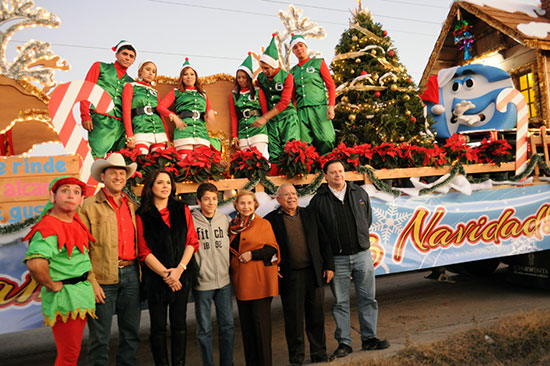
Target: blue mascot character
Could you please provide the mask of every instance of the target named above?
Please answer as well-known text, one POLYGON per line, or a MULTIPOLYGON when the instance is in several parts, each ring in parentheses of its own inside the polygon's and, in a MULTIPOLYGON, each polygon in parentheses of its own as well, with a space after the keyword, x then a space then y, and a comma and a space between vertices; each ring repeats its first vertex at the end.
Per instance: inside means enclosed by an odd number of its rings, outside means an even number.
POLYGON ((517 119, 517 105, 511 102, 497 108, 497 103, 514 91, 514 86, 509 74, 503 70, 495 67, 477 64, 450 68, 440 70, 437 76, 430 77, 427 84, 427 89, 421 97, 425 102, 428 112, 435 121, 433 126, 439 138, 449 138, 455 133, 480 130, 502 130, 515 128, 517 119))

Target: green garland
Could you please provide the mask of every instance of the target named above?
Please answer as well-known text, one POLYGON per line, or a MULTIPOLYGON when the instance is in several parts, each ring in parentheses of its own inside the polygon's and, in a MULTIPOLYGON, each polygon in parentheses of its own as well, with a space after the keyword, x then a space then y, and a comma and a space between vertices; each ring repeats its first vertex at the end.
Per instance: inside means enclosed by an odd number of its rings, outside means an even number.
POLYGON ((466 174, 462 164, 458 163, 454 165, 449 173, 449 177, 437 184, 436 184, 429 188, 425 188, 420 190, 418 195, 423 195, 432 193, 438 189, 439 188, 448 184, 459 174, 466 176, 466 174))
POLYGON ((141 203, 141 197, 136 195, 131 188, 130 185, 126 185, 123 189, 123 192, 134 201, 139 204, 141 203))
POLYGON ((312 183, 305 187, 298 189, 297 192, 298 196, 301 197, 309 195, 315 193, 322 183, 324 176, 322 173, 318 173, 317 177, 312 181, 312 183))
MULTIPOLYGON (((244 186, 240 189, 248 190, 252 190, 260 181, 260 177, 257 177, 257 178, 251 181, 249 179, 249 182, 244 186)), ((232 202, 235 198, 236 197, 231 197, 218 203, 220 207, 221 206, 227 203, 232 202)))
POLYGON ((38 221, 39 215, 32 217, 16 223, 0 227, 0 235, 4 235, 11 234, 15 232, 17 232, 31 225, 32 225, 38 221))
POLYGON ((369 167, 365 166, 361 166, 357 167, 357 173, 367 174, 370 180, 372 181, 376 188, 384 192, 392 194, 395 197, 397 197, 402 193, 398 190, 396 190, 392 188, 392 186, 384 182, 376 177, 373 169, 369 167))
MULTIPOLYGON (((521 174, 501 180, 494 180, 497 181, 511 181, 516 182, 520 181, 524 179, 532 173, 536 165, 538 164, 546 174, 550 175, 548 169, 548 168, 544 162, 543 158, 541 154, 537 154, 532 156, 528 163, 526 168, 521 174)), ((470 183, 480 183, 488 179, 485 177, 478 178, 470 177, 466 176, 466 177, 470 183)))
POLYGON ((266 177, 262 177, 260 180, 260 181, 264 186, 269 194, 273 195, 274 194, 275 194, 278 188, 273 182, 266 177))

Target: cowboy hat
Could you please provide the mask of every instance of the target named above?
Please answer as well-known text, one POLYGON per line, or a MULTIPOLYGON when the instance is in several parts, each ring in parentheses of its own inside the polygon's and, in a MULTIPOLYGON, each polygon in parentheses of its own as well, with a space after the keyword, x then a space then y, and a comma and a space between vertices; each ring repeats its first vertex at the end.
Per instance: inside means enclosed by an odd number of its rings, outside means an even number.
POLYGON ((103 173, 105 169, 113 167, 119 168, 123 168, 126 170, 128 178, 132 176, 137 169, 137 165, 135 162, 128 165, 127 166, 123 156, 119 153, 113 153, 105 159, 99 159, 94 161, 91 167, 91 174, 94 179, 99 182, 102 182, 101 177, 101 173, 103 173))

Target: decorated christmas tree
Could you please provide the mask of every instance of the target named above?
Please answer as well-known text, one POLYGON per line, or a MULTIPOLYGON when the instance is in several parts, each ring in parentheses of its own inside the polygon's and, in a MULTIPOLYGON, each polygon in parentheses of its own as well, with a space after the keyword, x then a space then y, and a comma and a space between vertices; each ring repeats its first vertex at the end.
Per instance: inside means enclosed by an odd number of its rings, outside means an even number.
POLYGON ((359 3, 359 7, 354 10, 349 29, 342 34, 340 41, 335 50, 336 54, 331 64, 337 89, 337 103, 334 124, 337 136, 337 142, 343 142, 349 146, 362 143, 379 144, 385 142, 410 142, 419 144, 425 142, 430 138, 429 127, 423 112, 423 105, 413 81, 406 69, 399 61, 397 53, 387 32, 383 30, 382 25, 373 21, 372 14, 359 3))

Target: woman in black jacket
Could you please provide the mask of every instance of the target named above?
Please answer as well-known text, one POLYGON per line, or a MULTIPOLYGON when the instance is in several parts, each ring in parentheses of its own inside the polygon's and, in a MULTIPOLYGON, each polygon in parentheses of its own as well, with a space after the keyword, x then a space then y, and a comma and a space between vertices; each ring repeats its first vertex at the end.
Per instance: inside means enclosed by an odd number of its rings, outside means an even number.
POLYGON ((198 249, 198 240, 189 208, 175 197, 175 180, 165 169, 158 169, 147 175, 142 193, 141 206, 137 211, 136 221, 138 233, 139 252, 140 260, 144 263, 142 277, 142 292, 148 303, 151 325, 150 341, 155 365, 168 366, 167 335, 166 326, 168 312, 170 317, 172 365, 177 366, 185 365, 186 341, 186 310, 190 290, 196 277, 196 270, 192 260, 194 252, 198 249))

